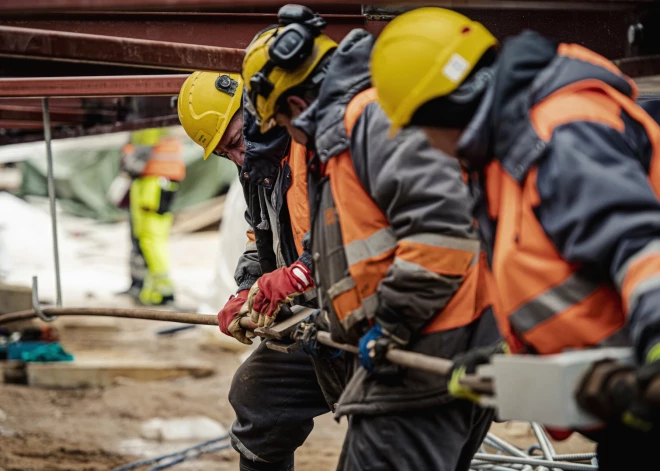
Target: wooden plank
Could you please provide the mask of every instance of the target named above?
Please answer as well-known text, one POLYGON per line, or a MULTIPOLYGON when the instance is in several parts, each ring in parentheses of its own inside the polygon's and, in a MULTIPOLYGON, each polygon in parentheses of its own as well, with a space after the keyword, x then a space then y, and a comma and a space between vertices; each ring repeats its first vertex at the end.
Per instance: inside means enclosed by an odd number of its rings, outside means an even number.
POLYGON ((29 386, 52 388, 84 388, 109 386, 115 384, 123 379, 129 379, 135 381, 150 381, 174 379, 186 376, 201 377, 210 376, 214 371, 212 366, 199 363, 180 363, 149 361, 117 360, 86 360, 82 359, 71 362, 39 363, 28 363, 26 367, 29 386))
POLYGON ((203 202, 181 211, 176 215, 171 232, 172 235, 190 233, 199 231, 210 226, 218 226, 222 218, 224 207, 225 195, 203 202))

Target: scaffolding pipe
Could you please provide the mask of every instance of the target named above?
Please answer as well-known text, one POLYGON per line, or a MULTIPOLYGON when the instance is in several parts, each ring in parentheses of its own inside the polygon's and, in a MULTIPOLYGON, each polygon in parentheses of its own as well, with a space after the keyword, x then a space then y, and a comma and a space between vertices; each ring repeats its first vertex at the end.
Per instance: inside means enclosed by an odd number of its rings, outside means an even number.
POLYGON ((46 147, 47 167, 47 182, 50 205, 50 210, 52 233, 53 252, 56 288, 56 307, 62 308, 62 295, 61 280, 57 226, 55 188, 53 162, 51 140, 51 131, 49 105, 49 98, 43 98, 42 101, 44 130, 44 138, 46 147))

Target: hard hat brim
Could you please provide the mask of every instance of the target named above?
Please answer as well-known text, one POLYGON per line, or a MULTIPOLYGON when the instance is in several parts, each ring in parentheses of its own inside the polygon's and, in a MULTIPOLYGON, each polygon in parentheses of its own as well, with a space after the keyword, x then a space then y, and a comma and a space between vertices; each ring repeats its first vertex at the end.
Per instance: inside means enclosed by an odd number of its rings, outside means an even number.
POLYGON ((223 133, 217 132, 211 140, 206 148, 204 148, 204 160, 206 161, 216 148, 224 133, 224 131, 222 132, 223 133))

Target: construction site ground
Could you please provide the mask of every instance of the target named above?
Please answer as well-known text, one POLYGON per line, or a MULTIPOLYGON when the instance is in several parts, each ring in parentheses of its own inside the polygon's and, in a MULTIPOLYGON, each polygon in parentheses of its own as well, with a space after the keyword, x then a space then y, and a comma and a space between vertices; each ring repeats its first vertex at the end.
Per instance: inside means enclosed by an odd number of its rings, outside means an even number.
MULTIPOLYGON (((65 470, 107 470, 140 458, 157 456, 196 444, 199 440, 162 441, 144 438, 144 422, 156 418, 167 419, 203 416, 215 420, 227 429, 234 418, 227 397, 232 377, 239 364, 250 353, 236 342, 223 340, 212 327, 198 327, 169 336, 156 335, 158 331, 172 324, 139 320, 63 318, 54 323, 60 332, 62 345, 80 361, 116 361, 124 364, 153 362, 188 363, 210 368, 213 374, 204 377, 182 376, 173 379, 153 381, 138 377, 116 378, 111 385, 81 389, 55 389, 0 383, 0 471, 65 470)), ((114 293, 126 287, 128 279, 128 227, 126 223, 100 226, 87 221, 64 218, 63 225, 64 246, 62 264, 65 306, 130 307, 131 301, 114 293)), ((216 231, 181 235, 172 239, 172 273, 177 286, 179 307, 193 309, 202 302, 212 278, 218 248, 216 231)), ((345 433, 346 421, 339 424, 328 414, 317 419, 313 433, 296 455, 296 469, 300 471, 324 471, 334 469, 345 433)), ((14 260, 10 280, 28 283, 32 274, 39 274, 42 297, 53 299, 49 232, 47 227, 31 231, 35 250, 23 252, 14 260)), ((200 470, 237 469, 237 454, 230 449, 179 464, 171 469, 200 470)), ((522 448, 536 441, 527 424, 511 422, 492 426, 496 434, 522 448)), ((593 444, 575 434, 569 440, 555 444, 559 453, 593 451, 593 444)))

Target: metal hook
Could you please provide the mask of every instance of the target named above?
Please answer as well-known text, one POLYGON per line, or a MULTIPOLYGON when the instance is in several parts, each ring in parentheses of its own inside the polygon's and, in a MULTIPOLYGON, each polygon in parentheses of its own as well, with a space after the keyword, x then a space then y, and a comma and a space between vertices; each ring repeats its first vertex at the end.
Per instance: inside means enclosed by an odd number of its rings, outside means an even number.
POLYGON ((57 316, 49 316, 42 312, 39 301, 38 292, 38 280, 37 276, 32 276, 32 307, 35 312, 40 319, 45 322, 51 322, 57 319, 57 316))

